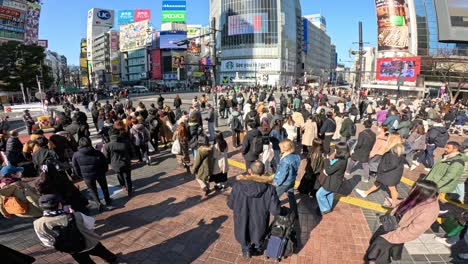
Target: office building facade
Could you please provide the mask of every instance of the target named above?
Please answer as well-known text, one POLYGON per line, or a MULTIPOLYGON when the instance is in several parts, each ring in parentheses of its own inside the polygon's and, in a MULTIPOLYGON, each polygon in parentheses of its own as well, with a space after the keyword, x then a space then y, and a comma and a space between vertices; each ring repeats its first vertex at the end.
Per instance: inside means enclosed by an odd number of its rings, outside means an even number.
POLYGON ((303 19, 304 39, 304 48, 305 58, 304 63, 305 79, 309 82, 326 83, 330 75, 336 67, 332 68, 332 51, 331 38, 321 27, 317 27, 312 21, 304 17, 303 19))

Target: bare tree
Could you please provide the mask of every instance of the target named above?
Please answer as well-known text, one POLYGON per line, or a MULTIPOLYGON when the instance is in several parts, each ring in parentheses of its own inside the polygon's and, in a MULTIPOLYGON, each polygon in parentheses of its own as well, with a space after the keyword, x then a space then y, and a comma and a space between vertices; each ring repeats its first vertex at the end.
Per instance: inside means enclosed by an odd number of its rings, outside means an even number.
POLYGON ((456 102, 463 88, 468 88, 468 65, 465 59, 461 57, 457 56, 446 56, 442 57, 438 57, 434 58, 433 63, 433 70, 436 75, 440 80, 446 84, 446 89, 449 96, 453 105, 456 102))

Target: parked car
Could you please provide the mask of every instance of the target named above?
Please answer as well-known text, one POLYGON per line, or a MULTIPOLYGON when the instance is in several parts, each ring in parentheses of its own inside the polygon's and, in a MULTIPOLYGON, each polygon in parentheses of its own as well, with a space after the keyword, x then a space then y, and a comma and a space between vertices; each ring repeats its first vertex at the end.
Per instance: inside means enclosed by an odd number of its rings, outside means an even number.
POLYGON ((148 93, 150 92, 148 88, 144 86, 134 86, 128 90, 130 91, 128 92, 133 93, 138 93, 136 94, 144 93, 148 93))

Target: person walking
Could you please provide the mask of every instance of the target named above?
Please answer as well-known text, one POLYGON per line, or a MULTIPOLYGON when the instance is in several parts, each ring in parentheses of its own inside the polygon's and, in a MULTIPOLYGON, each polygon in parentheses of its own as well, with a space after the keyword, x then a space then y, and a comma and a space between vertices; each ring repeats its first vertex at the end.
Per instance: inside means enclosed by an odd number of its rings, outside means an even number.
POLYGON ((342 142, 348 142, 351 137, 355 136, 356 130, 356 126, 354 122, 349 118, 349 114, 345 112, 344 117, 345 117, 341 126, 340 133, 342 142))
POLYGON ((447 143, 449 138, 449 134, 447 130, 443 124, 442 124, 440 119, 432 119, 433 125, 429 129, 426 135, 426 148, 424 154, 420 156, 418 160, 414 162, 411 170, 413 170, 421 164, 425 165, 425 169, 428 173, 434 165, 434 152, 437 147, 443 148, 447 143))
POLYGON ((280 197, 285 193, 287 193, 290 209, 294 211, 297 216, 297 205, 294 193, 294 187, 297 175, 301 160, 299 155, 295 154, 295 149, 294 144, 290 139, 286 139, 281 141, 279 145, 281 153, 281 159, 280 161, 274 177, 274 181, 276 188, 277 195, 280 197))
POLYGON ((18 136, 18 131, 14 130, 10 132, 10 136, 7 141, 6 144, 6 149, 5 154, 9 163, 14 166, 18 166, 19 163, 26 161, 26 160, 22 154, 23 145, 19 139, 18 136))
POLYGON ((334 148, 334 152, 325 160, 324 171, 324 176, 320 183, 321 186, 316 193, 316 197, 320 212, 323 215, 327 214, 331 212, 333 208, 334 198, 334 193, 338 192, 343 182, 344 178, 344 174, 346 170, 347 162, 349 155, 349 151, 346 143, 342 142, 338 142, 334 148))
POLYGON ((423 124, 419 124, 417 125, 416 125, 411 134, 405 142, 406 146, 409 147, 409 151, 407 151, 406 156, 406 161, 405 168, 410 168, 410 166, 413 166, 415 155, 420 155, 425 150, 426 146, 426 135, 423 124))
POLYGON ((227 123, 231 130, 232 134, 232 143, 234 147, 235 148, 239 147, 241 143, 240 140, 240 134, 243 130, 244 126, 243 124, 243 120, 241 114, 238 110, 237 107, 233 108, 232 114, 229 117, 227 123))
POLYGON ((210 178, 210 182, 215 182, 215 190, 223 190, 226 188, 225 184, 227 181, 227 176, 229 168, 228 160, 227 155, 228 146, 225 140, 222 132, 218 131, 217 130, 216 134, 213 147, 213 159, 214 163, 212 176, 210 178))
POLYGON ((361 175, 361 180, 364 182, 368 182, 370 178, 369 177, 369 155, 376 141, 376 134, 371 130, 372 124, 371 120, 368 119, 364 121, 364 125, 365 129, 359 133, 357 142, 354 148, 351 152, 351 156, 348 161, 348 165, 346 171, 346 176, 350 176, 353 171, 353 169, 357 163, 361 164, 363 171, 363 175, 361 175))
POLYGON ((319 176, 323 169, 325 159, 323 158, 322 143, 321 139, 314 139, 310 152, 307 157, 307 162, 304 175, 301 180, 300 184, 298 188, 298 191, 303 194, 307 194, 311 196, 315 196, 317 190, 315 188, 315 184, 317 181, 319 176))
POLYGON ((112 201, 111 200, 107 183, 106 174, 108 170, 108 163, 103 153, 92 147, 90 138, 81 138, 79 141, 79 150, 73 155, 72 164, 75 172, 79 177, 83 179, 91 194, 92 199, 98 206, 100 211, 104 211, 104 206, 101 202, 98 195, 96 182, 98 183, 103 193, 105 202, 107 206, 111 206, 112 201))
POLYGON ((81 264, 86 264, 95 263, 89 256, 97 256, 109 263, 116 263, 118 257, 108 250, 100 241, 100 236, 94 232, 95 219, 79 212, 74 212, 62 207, 60 196, 53 194, 44 195, 39 198, 39 203, 44 212, 44 216, 34 221, 34 229, 40 241, 47 247, 54 247, 58 250, 71 254, 74 260, 81 264), (66 252, 71 246, 75 249, 71 252, 66 252), (66 236, 73 233, 76 237, 66 236), (56 236, 58 231, 61 236, 56 236), (76 230, 75 232, 70 230, 76 230))
POLYGON ((210 103, 209 103, 206 105, 208 109, 208 117, 204 119, 206 120, 208 124, 208 128, 209 138, 210 142, 214 141, 215 137, 215 115, 214 110, 210 103))
POLYGON ((257 255, 261 253, 262 246, 263 246, 265 237, 268 231, 270 214, 275 216, 280 214, 280 204, 275 187, 271 184, 272 178, 265 176, 265 168, 262 162, 258 161, 254 161, 250 166, 250 174, 245 176, 241 175, 237 177, 237 181, 234 185, 231 194, 228 199, 227 205, 233 211, 234 219, 234 232, 236 240, 240 243, 242 250, 242 254, 245 259, 249 259, 253 253, 257 255))
MULTIPOLYGON (((139 162, 145 162, 149 167, 151 164, 151 160, 148 154, 149 150, 148 149, 148 143, 150 139, 150 134, 148 129, 144 126, 143 122, 139 122, 135 119, 133 120, 132 121, 132 126, 130 130, 130 134, 132 138, 132 140, 139 162)), ((164 125, 166 124, 161 124, 164 125)), ((171 137, 172 139, 172 134, 171 137)))
POLYGON ((365 263, 389 263, 400 260, 405 243, 415 240, 427 231, 437 219, 439 212, 439 205, 437 199, 439 193, 437 186, 434 182, 423 180, 415 183, 408 197, 397 206, 390 214, 398 222, 398 226, 392 231, 385 231, 384 226, 380 226, 370 239, 369 246, 364 257, 365 263))
POLYGON ((388 115, 386 119, 383 123, 382 125, 387 127, 388 128, 388 132, 391 133, 397 132, 398 126, 399 128, 400 119, 397 114, 398 114, 397 110, 393 109, 391 109, 388 113, 388 115))
POLYGON ((29 110, 24 110, 23 121, 27 129, 28 135, 31 135, 33 131, 33 126, 35 125, 35 121, 34 120, 31 116, 29 110))
POLYGON ((403 153, 404 149, 403 142, 400 135, 395 133, 389 135, 386 147, 377 170, 377 178, 373 186, 366 191, 356 189, 356 191, 360 196, 364 198, 381 188, 383 186, 387 186, 390 192, 391 198, 387 198, 383 205, 386 208, 394 208, 397 204, 399 195, 396 186, 400 183, 404 168, 404 158, 403 153))
POLYGON ((213 150, 209 143, 208 139, 205 135, 201 135, 198 140, 198 146, 196 154, 194 163, 191 171, 195 174, 196 180, 199 184, 202 189, 205 193, 205 195, 209 195, 211 192, 209 181, 210 176, 213 175, 213 150))
POLYGON ((303 132, 302 142, 303 150, 303 154, 305 154, 309 153, 309 150, 313 145, 314 140, 316 139, 318 135, 317 136, 318 130, 316 121, 315 123, 312 115, 309 115, 304 125, 303 132))
POLYGON ((250 120, 248 127, 251 129, 247 133, 243 141, 242 146, 242 154, 244 159, 246 163, 246 174, 249 174, 248 169, 253 161, 258 160, 260 155, 263 151, 263 139, 261 131, 258 128, 256 121, 250 120))
POLYGON ((323 146, 324 154, 326 155, 330 154, 330 146, 331 140, 336 130, 336 123, 333 118, 333 113, 329 111, 326 115, 326 119, 320 129, 320 134, 323 139, 323 146))
POLYGON ((133 186, 131 176, 131 155, 129 149, 131 149, 131 146, 128 140, 126 140, 119 135, 119 131, 115 129, 111 129, 109 133, 110 135, 110 142, 104 146, 103 153, 107 160, 107 163, 111 165, 112 170, 116 172, 118 181, 123 191, 127 191, 128 197, 132 196, 133 192, 133 186))
POLYGON ((183 167, 190 173, 190 158, 188 132, 187 126, 186 126, 185 122, 180 122, 174 134, 173 140, 174 142, 178 141, 180 145, 180 153, 175 155, 179 164, 183 167))
POLYGON ((280 142, 288 137, 286 130, 282 125, 282 120, 278 119, 276 119, 273 123, 273 125, 270 134, 270 142, 272 143, 272 147, 274 155, 274 162, 273 164, 274 168, 277 168, 279 164, 281 157, 281 153, 279 145, 280 142))

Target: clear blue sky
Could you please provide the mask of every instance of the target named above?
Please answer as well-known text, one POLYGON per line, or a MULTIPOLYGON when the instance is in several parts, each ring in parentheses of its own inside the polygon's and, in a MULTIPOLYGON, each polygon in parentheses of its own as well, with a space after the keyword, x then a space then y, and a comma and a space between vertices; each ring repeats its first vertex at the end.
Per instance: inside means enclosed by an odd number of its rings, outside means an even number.
MULTIPOLYGON (((162 0, 44 0, 41 14, 39 34, 40 39, 49 39, 49 49, 57 52, 66 56, 70 65, 79 65, 80 39, 86 37, 86 23, 87 11, 94 7, 118 10, 123 9, 151 9, 153 25, 159 28, 161 21, 161 12, 162 0)), ((375 47, 377 36, 375 10, 374 6, 375 0, 301 0, 303 15, 316 13, 320 13, 327 18, 327 31, 336 45, 339 58, 343 61, 349 61, 348 51, 350 48, 357 49, 357 45, 352 43, 358 41, 358 20, 363 21, 364 40, 375 47)), ((187 0, 187 23, 207 25, 209 21, 209 0, 187 0)))

